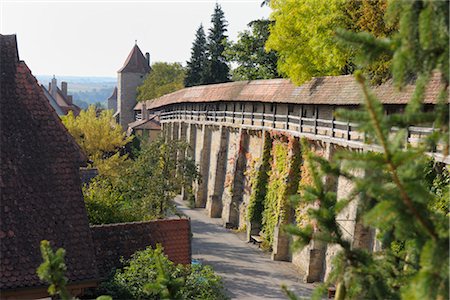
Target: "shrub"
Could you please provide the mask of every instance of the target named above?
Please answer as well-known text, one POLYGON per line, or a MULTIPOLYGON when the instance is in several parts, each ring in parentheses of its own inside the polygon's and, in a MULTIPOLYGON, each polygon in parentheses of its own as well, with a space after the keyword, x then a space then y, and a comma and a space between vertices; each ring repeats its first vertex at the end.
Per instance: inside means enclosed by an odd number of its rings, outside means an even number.
POLYGON ((198 265, 190 266, 176 265, 172 262, 164 255, 162 247, 158 245, 154 250, 150 246, 145 250, 136 252, 129 260, 123 261, 124 265, 122 269, 117 270, 108 280, 101 285, 100 291, 109 294, 115 299, 164 299, 168 298, 173 299, 227 299, 223 287, 221 278, 214 274, 213 270, 208 266, 202 266, 198 265))

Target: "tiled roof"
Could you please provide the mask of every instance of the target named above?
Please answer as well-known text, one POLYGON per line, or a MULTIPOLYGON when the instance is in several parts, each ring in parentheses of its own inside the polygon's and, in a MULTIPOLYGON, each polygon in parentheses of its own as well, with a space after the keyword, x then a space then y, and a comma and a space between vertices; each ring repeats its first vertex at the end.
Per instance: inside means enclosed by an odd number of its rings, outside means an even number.
POLYGON ((165 253, 172 262, 179 264, 190 264, 191 260, 191 238, 190 221, 187 219, 169 219, 152 221, 101 225, 91 226, 92 235, 95 244, 100 275, 103 277, 108 275, 113 268, 120 266, 120 257, 129 258, 134 252, 144 249, 149 246, 155 247, 157 243, 162 245, 165 253))
POLYGON ((43 89, 44 94, 57 114, 61 116, 61 115, 65 115, 67 112, 62 109, 58 104, 57 102, 49 92, 43 85, 41 85, 42 91, 43 89))
POLYGON ((56 98, 54 98, 44 85, 40 85, 43 90, 44 94, 52 106, 58 114, 59 115, 67 115, 68 111, 72 111, 75 116, 78 116, 81 110, 81 108, 74 104, 71 104, 67 103, 67 101, 66 97, 58 87, 57 91, 56 98))
MULTIPOLYGON (((361 103, 362 99, 361 88, 352 75, 345 75, 341 76, 332 76, 315 78, 300 86, 296 86, 286 79, 280 79, 245 81, 233 82, 200 86, 191 87, 180 90, 146 102, 147 109, 155 109, 170 104, 178 103, 201 102, 230 101, 269 102, 286 103, 309 104, 344 105, 356 105, 361 103)), ((404 87, 401 92, 395 88, 391 80, 381 85, 372 88, 374 92, 384 104, 406 104, 411 97, 415 86, 411 84, 404 87)), ((435 103, 440 89, 440 84, 439 73, 434 75, 426 90, 424 103, 435 103)), ((135 106, 135 110, 142 110, 142 101, 135 106)))
POLYGON ((128 56, 123 66, 118 72, 121 73, 136 73, 147 74, 151 69, 146 58, 144 56, 141 51, 137 45, 135 45, 128 56))
POLYGON ((161 128, 161 126, 159 120, 159 116, 155 115, 151 115, 147 120, 139 120, 128 124, 128 127, 131 129, 143 129, 160 130, 161 128))
POLYGON ((0 35, 1 87, 0 99, 1 153, 0 186, 1 190, 0 215, 0 292, 13 289, 40 287, 45 286, 36 275, 36 269, 42 261, 40 250, 40 241, 47 238, 53 247, 62 247, 66 249, 67 276, 70 284, 97 279, 97 270, 95 260, 95 252, 82 195, 79 168, 83 158, 79 148, 64 126, 44 95, 43 91, 25 63, 18 60, 16 39, 15 35, 0 35))

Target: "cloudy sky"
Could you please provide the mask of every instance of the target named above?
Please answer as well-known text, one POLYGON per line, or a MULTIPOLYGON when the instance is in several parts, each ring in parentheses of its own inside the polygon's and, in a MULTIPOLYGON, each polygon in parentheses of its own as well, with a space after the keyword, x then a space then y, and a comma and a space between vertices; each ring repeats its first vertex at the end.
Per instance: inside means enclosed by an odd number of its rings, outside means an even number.
MULTIPOLYGON (((149 0, 133 1, 64 0, 54 1, 26 0, 0 0, 0 34, 17 34, 20 58, 26 62, 34 74, 86 76, 115 76, 136 41, 143 52, 150 52, 152 61, 184 62, 190 58, 190 51, 196 30, 201 22, 205 28, 210 28, 210 20, 216 1, 202 0, 153 1, 149 0)), ((218 2, 222 7, 229 25, 228 34, 232 40, 236 40, 238 32, 244 30, 250 21, 270 15, 270 8, 260 6, 262 0, 252 1, 223 0, 218 2)))

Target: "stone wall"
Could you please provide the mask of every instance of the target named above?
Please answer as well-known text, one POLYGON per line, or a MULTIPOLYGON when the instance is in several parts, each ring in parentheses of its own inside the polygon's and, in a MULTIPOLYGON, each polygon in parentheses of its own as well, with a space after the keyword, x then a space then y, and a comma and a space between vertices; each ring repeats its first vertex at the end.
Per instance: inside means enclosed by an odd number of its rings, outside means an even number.
POLYGON ((135 121, 134 108, 137 102, 137 87, 141 85, 145 77, 145 74, 133 73, 118 73, 118 83, 117 106, 117 110, 120 112, 119 123, 126 131, 129 123, 135 121))
MULTIPOLYGON (((256 126, 274 126, 273 121, 269 118, 263 122, 256 120, 242 120, 239 114, 242 110, 248 114, 257 113, 276 114, 280 116, 301 116, 312 118, 316 116, 325 119, 333 119, 333 106, 296 105, 264 103, 241 104, 237 103, 219 103, 217 109, 221 110, 236 111, 226 116, 202 117, 191 122, 190 118, 181 121, 163 122, 164 132, 166 139, 181 139, 191 145, 186 154, 193 157, 199 169, 202 179, 194 184, 195 207, 203 207, 211 218, 222 218, 224 226, 230 228, 243 228, 247 223, 247 209, 252 193, 250 181, 252 170, 261 158, 263 147, 263 132, 268 130, 269 134, 278 134, 289 140, 294 140, 298 143, 299 136, 293 136, 292 131, 298 131, 300 123, 291 123, 288 127, 286 122, 277 122, 273 130, 256 126)), ((327 278, 331 269, 331 260, 340 248, 318 242, 313 242, 301 251, 292 252, 290 246, 291 238, 283 232, 284 223, 280 220, 273 231, 272 260, 291 260, 305 275, 304 280, 308 282, 318 282, 327 278)), ((374 242, 374 233, 360 224, 356 215, 358 202, 357 198, 338 218, 347 238, 351 240, 354 247, 364 247, 371 249, 378 246, 374 242)), ((307 132, 311 151, 324 158, 330 159, 338 147, 330 141, 314 140, 309 133, 324 131, 331 137, 331 128, 321 129, 312 127, 313 122, 309 120, 307 132)), ((331 178, 323 178, 324 182, 337 193, 339 198, 345 198, 352 188, 351 183, 342 178, 335 180, 331 178)), ((205 105, 192 103, 188 105, 193 111, 207 109, 205 105)), ((256 228, 248 235, 258 235, 261 229, 261 224, 251 224, 251 228, 256 228)), ((294 208, 291 207, 289 221, 295 223, 294 208)), ((291 158, 299 151, 298 146, 294 152, 290 151, 287 158, 291 158)), ((295 187, 294 182, 286 182, 286 186, 295 187)), ((326 126, 316 121, 316 127, 326 126)), ((312 206, 306 206, 304 210, 304 214, 312 206)), ((307 175, 300 171, 300 178, 307 175)))
POLYGON ((91 231, 94 243, 96 254, 96 259, 99 271, 101 277, 106 277, 113 269, 121 266, 120 261, 120 257, 128 258, 134 253, 139 250, 143 250, 149 246, 154 247, 158 244, 161 244, 165 253, 172 262, 179 264, 190 264, 191 260, 191 239, 190 220, 186 219, 172 219, 168 220, 161 220, 142 222, 111 224, 91 226, 91 231))

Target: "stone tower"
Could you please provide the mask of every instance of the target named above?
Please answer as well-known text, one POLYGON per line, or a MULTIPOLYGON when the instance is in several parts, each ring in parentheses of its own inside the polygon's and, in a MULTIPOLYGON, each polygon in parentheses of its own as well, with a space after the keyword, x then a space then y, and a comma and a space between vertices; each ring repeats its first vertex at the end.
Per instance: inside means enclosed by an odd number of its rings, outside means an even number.
POLYGON ((147 74, 151 71, 150 64, 150 58, 148 52, 144 58, 144 56, 136 43, 131 51, 122 68, 118 72, 117 101, 117 110, 119 114, 119 123, 126 131, 129 123, 135 121, 134 108, 137 102, 137 87, 142 84, 147 74))

